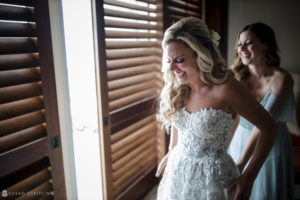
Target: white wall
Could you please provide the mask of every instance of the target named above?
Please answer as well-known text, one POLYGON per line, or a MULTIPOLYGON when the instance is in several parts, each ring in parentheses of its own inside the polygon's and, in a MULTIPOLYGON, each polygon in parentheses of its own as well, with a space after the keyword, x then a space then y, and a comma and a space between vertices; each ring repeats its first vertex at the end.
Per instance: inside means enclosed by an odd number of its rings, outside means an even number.
POLYGON ((271 26, 274 30, 280 50, 281 61, 281 67, 282 67, 293 73, 300 73, 300 1, 298 0, 229 0, 228 43, 228 65, 232 65, 234 58, 234 47, 237 33, 246 25, 256 22, 263 22, 271 26))

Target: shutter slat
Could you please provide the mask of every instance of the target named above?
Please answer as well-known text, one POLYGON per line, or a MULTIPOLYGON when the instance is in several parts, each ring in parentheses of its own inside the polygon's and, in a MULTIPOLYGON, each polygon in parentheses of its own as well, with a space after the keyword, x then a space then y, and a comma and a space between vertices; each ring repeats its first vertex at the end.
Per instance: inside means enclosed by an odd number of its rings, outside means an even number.
POLYGON ((112 144, 113 144, 123 138, 130 134, 130 133, 134 131, 151 122, 151 121, 155 121, 155 115, 151 115, 131 125, 124 129, 123 129, 112 135, 111 136, 111 140, 112 144))
POLYGON ((12 86, 4 88, 0 88, 0 103, 5 103, 33 97, 42 95, 42 91, 41 82, 38 82, 34 83, 30 83, 16 86, 12 86))
POLYGON ((155 30, 161 30, 162 26, 162 24, 161 23, 153 24, 145 23, 131 22, 116 20, 109 19, 105 19, 105 26, 108 27, 123 28, 134 29, 138 29, 155 30))
POLYGON ((138 174, 144 167, 145 169, 147 165, 151 163, 155 163, 156 151, 155 146, 146 151, 142 154, 134 158, 133 158, 132 162, 134 162, 139 163, 133 167, 125 173, 115 181, 113 183, 114 188, 117 188, 121 186, 122 184, 127 182, 127 180, 135 174, 138 174))
POLYGON ((40 97, 36 97, 18 101, 8 103, 4 104, 0 104, 0 120, 3 120, 11 118, 16 116, 21 115, 39 110, 43 108, 43 98, 41 95, 40 97))
POLYGON ((4 5, 0 5, 0 20, 6 20, 19 21, 23 21, 27 22, 35 20, 34 19, 33 12, 34 14, 34 8, 24 7, 17 7, 4 5))
POLYGON ((117 0, 104 0, 104 3, 110 5, 122 7, 136 10, 151 12, 155 12, 156 10, 156 9, 148 7, 138 5, 129 3, 122 2, 117 0))
POLYGON ((111 90, 122 88, 128 86, 139 83, 144 82, 151 80, 154 80, 156 78, 156 74, 155 72, 151 72, 149 73, 145 73, 147 74, 133 76, 126 78, 110 81, 108 83, 108 89, 111 90))
POLYGON ((155 102, 158 100, 155 98, 151 98, 147 100, 142 102, 139 104, 134 104, 124 108, 124 109, 110 112, 111 129, 112 128, 113 129, 120 126, 121 127, 125 127, 121 125, 125 123, 128 121, 136 119, 136 121, 137 121, 145 116, 147 116, 153 114, 155 111, 155 102), (130 112, 130 116, 129 114, 130 112))
POLYGON ((0 55, 0 71, 7 70, 20 69, 24 68, 37 67, 39 64, 39 55, 35 53, 31 54, 24 54, 6 55, 0 55))
POLYGON ((188 10, 185 10, 177 8, 170 8, 172 9, 168 9, 170 10, 168 11, 170 15, 178 16, 187 17, 192 16, 199 17, 201 16, 200 13, 196 13, 188 10))
POLYGON ((0 88, 3 87, 11 86, 16 85, 23 84, 27 83, 40 81, 40 68, 27 68, 29 69, 24 69, 5 71, 1 71, 0 74, 0 88))
MULTIPOLYGON (((35 161, 33 161, 28 164, 24 166, 22 164, 22 168, 15 171, 4 177, 2 175, 1 181, 3 181, 1 186, 3 186, 0 188, 8 188, 12 187, 17 184, 17 183, 26 179, 31 176, 35 175, 35 174, 40 172, 41 170, 46 169, 50 166, 49 159, 45 157, 41 158, 43 159, 39 159, 35 161)), ((8 159, 7 161, 8 163, 13 164, 13 162, 10 162, 8 159)), ((45 138, 41 139, 45 141, 45 138)), ((37 147, 39 146, 34 146, 37 147)))
MULTIPOLYGON (((0 177, 4 177, 5 175, 10 174, 27 166, 38 160, 47 156, 48 155, 49 147, 49 142, 48 138, 42 138, 40 139, 35 141, 21 148, 17 148, 16 150, 6 152, 2 154, 0 154, 0 163, 6 163, 6 165, 1 168, 0 173, 0 177), (17 160, 18 162, 15 161, 17 160)), ((34 170, 36 169, 31 169, 34 170)))
MULTIPOLYGON (((120 78, 130 77, 129 76, 141 74, 153 71, 157 70, 156 69, 156 65, 154 64, 148 64, 150 65, 145 65, 134 67, 126 68, 122 69, 112 70, 107 72, 108 79, 109 81, 112 80, 120 78)), ((1 75, 0 77, 1 79, 1 75)), ((1 84, 1 80, 0 82, 1 84)))
POLYGON ((22 6, 28 5, 26 6, 32 6, 32 1, 24 0, 0 0, 0 3, 9 4, 17 5, 22 6))
POLYGON ((137 92, 131 95, 109 102, 109 109, 111 110, 115 110, 124 106, 140 100, 142 100, 148 97, 155 97, 156 95, 156 90, 153 88, 143 91, 137 92))
MULTIPOLYGON (((128 185, 136 182, 137 180, 140 181, 144 178, 144 176, 152 172, 152 176, 154 176, 154 173, 153 173, 157 164, 155 153, 153 153, 148 155, 147 160, 143 160, 141 164, 141 166, 137 167, 137 166, 133 169, 130 170, 130 174, 128 171, 126 178, 121 185, 116 188, 115 189, 115 195, 118 194, 120 194, 128 185), (151 161, 152 159, 152 163, 151 161)), ((149 187, 149 191, 150 190, 153 188, 149 187)), ((156 185, 152 183, 153 187, 154 186, 156 185)), ((146 183, 148 182, 144 182, 144 184, 146 183)), ((141 187, 143 187, 142 185, 141 187)), ((122 194, 121 195, 122 197, 122 194)))
POLYGON ((117 151, 113 153, 112 154, 112 161, 114 162, 119 159, 123 156, 127 154, 129 152, 134 149, 141 144, 144 143, 149 140, 149 138, 157 136, 155 132, 148 132, 148 133, 138 138, 133 142, 125 146, 117 151))
POLYGON ((36 37, 35 29, 36 25, 34 24, 15 23, 9 22, 0 22, 0 36, 3 37, 36 37))
MULTIPOLYGON (((135 149, 130 152, 124 156, 123 157, 112 164, 113 173, 117 171, 123 166, 130 161, 137 157, 137 156, 142 154, 150 150, 148 149, 151 149, 151 147, 145 150, 146 151, 141 151, 144 150, 144 146, 145 142, 144 144, 139 146, 135 149)), ((152 146, 152 149, 154 147, 156 146, 152 146)), ((143 156, 144 158, 146 157, 144 156, 143 156)))
POLYGON ((153 4, 159 3, 159 1, 157 0, 135 0, 137 1, 146 3, 153 4))
MULTIPOLYGON (((42 195, 45 194, 47 192, 49 192, 53 190, 52 182, 48 181, 44 183, 30 191, 30 193, 34 194, 36 195, 24 195, 17 199, 20 200, 30 200, 34 198, 34 199, 38 199, 44 196, 42 195)), ((49 195, 51 196, 50 193, 49 195)))
POLYGON ((105 30, 105 34, 107 38, 155 38, 163 36, 161 32, 154 33, 150 32, 143 32, 125 31, 121 31, 109 30, 105 30))
POLYGON ((135 13, 131 12, 126 12, 118 10, 111 9, 107 8, 104 8, 104 13, 106 16, 115 17, 130 19, 142 20, 153 21, 158 21, 158 18, 156 16, 152 16, 140 14, 135 13))
POLYGON ((10 150, 31 142, 38 139, 46 136, 46 131, 43 125, 38 125, 33 127, 5 136, 0 138, 0 154, 5 152, 6 151, 10 150))
POLYGON ((161 51, 157 48, 133 48, 131 49, 124 49, 110 50, 106 50, 107 59, 119 59, 124 58, 135 57, 151 55, 159 55, 160 57, 161 51))
POLYGON ((197 5, 201 4, 201 0, 183 0, 189 3, 197 5))
POLYGON ((111 146, 111 151, 114 152, 115 152, 125 146, 129 144, 138 138, 152 131, 155 131, 156 127, 156 122, 153 122, 148 124, 142 128, 138 130, 132 134, 121 140, 112 145, 111 146))
POLYGON ((156 47, 160 47, 160 42, 156 41, 116 41, 106 40, 106 45, 107 49, 111 49, 128 48, 146 47, 151 47, 155 46, 156 47))
MULTIPOLYGON (((143 152, 149 148, 154 147, 155 147, 156 139, 157 138, 153 137, 141 145, 140 145, 131 152, 126 155, 126 157, 128 157, 125 162, 121 165, 119 167, 115 172, 114 171, 112 176, 114 181, 115 180, 118 179, 121 175, 125 173, 137 164, 138 164, 137 161, 141 160, 139 159, 134 159, 132 158, 146 156, 148 155, 143 155, 143 152)), ((124 156, 123 158, 125 158, 124 156)))
POLYGON ((0 54, 11 54, 28 53, 37 52, 37 39, 35 38, 4 38, 6 39, 0 38, 0 54))
POLYGON ((132 58, 122 59, 108 60, 107 63, 107 67, 109 70, 121 68, 136 66, 140 65, 147 64, 159 63, 159 58, 156 56, 144 56, 146 57, 142 57, 132 58))
POLYGON ((110 101, 126 96, 134 93, 137 92, 153 87, 156 83, 156 81, 152 80, 153 81, 149 81, 142 83, 141 83, 131 86, 115 90, 111 91, 109 91, 108 96, 110 101))
POLYGON ((13 118, 1 121, 0 122, 0 136, 4 136, 21 130, 40 124, 45 122, 44 111, 39 111, 35 112, 23 115, 13 118))
POLYGON ((178 0, 175 0, 168 2, 168 7, 174 7, 181 8, 186 10, 190 10, 195 12, 199 12, 200 8, 200 6, 198 5, 193 4, 185 2, 183 2, 178 0))
MULTIPOLYGON (((11 187, 7 188, 7 191, 10 192, 16 192, 19 194, 22 192, 26 193, 27 192, 32 190, 37 187, 41 185, 45 182, 51 179, 51 176, 50 169, 45 169, 31 176, 11 187)), ((22 195, 17 195, 14 197, 20 196, 22 195)))
POLYGON ((185 0, 168 0, 167 4, 168 6, 181 7, 183 7, 179 5, 185 5, 189 7, 189 9, 192 8, 198 8, 198 11, 198 12, 202 10, 199 10, 201 7, 200 8, 201 4, 201 1, 185 0))

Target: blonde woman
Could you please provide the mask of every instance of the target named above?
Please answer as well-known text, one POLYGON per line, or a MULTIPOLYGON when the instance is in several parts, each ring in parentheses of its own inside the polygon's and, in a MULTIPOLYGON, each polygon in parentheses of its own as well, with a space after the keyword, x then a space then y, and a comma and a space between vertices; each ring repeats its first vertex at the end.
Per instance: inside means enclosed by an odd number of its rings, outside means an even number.
POLYGON ((270 115, 255 100, 233 76, 227 68, 216 47, 215 42, 205 24, 199 18, 189 17, 180 20, 166 30, 162 44, 164 55, 163 74, 164 86, 160 98, 160 105, 158 118, 167 129, 171 129, 171 142, 169 152, 159 165, 156 176, 159 176, 165 166, 164 174, 158 188, 158 200, 181 200, 224 199, 228 198, 241 199, 248 199, 255 179, 276 138, 277 132, 275 123, 270 115), (234 119, 237 114, 244 117, 257 127, 253 138, 249 138, 247 152, 252 158, 244 172, 241 174, 231 157, 227 153, 227 145, 234 123, 234 119))

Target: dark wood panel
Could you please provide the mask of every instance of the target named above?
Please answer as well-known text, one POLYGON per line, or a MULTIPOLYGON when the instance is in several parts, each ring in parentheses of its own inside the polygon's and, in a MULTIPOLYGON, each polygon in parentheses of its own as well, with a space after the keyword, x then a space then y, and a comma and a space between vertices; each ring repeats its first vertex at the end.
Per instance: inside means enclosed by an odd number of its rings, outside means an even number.
POLYGON ((208 27, 219 33, 221 37, 220 42, 218 47, 223 57, 227 58, 227 49, 228 23, 228 3, 227 1, 219 0, 207 0, 206 2, 206 6, 205 10, 206 16, 205 16, 208 27))

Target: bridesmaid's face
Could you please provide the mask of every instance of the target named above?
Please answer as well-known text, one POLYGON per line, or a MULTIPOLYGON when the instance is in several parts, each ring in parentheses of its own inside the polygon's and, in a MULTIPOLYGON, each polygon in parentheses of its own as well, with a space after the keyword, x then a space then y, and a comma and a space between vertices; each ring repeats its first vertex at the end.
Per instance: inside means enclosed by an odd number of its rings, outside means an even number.
POLYGON ((168 43, 165 50, 165 56, 166 66, 174 73, 176 77, 178 82, 181 84, 188 84, 199 79, 199 72, 197 64, 197 58, 191 49, 184 45, 182 42, 178 41, 175 41, 168 43))
POLYGON ((238 55, 244 65, 256 64, 261 62, 264 61, 265 53, 266 48, 267 48, 265 44, 261 43, 257 37, 250 31, 245 31, 241 33, 239 38, 237 50, 238 55))

